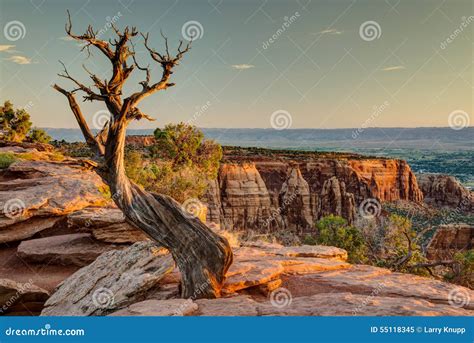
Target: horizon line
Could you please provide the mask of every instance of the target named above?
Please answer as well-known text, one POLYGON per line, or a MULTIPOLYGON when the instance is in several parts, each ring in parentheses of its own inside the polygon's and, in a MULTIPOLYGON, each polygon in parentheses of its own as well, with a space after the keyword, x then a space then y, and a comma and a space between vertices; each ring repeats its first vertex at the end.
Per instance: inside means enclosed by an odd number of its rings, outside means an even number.
MULTIPOLYGON (((394 126, 392 127, 368 127, 364 128, 360 127, 354 127, 332 128, 286 128, 282 130, 278 130, 271 127, 267 128, 259 127, 245 128, 247 127, 233 127, 229 128, 223 127, 196 127, 199 129, 229 130, 267 130, 278 131, 305 130, 358 130, 381 129, 453 129, 449 126, 422 126, 408 127, 394 126)), ((80 130, 80 127, 38 127, 41 129, 66 130, 80 130)), ((155 128, 127 128, 127 130, 142 131, 150 130, 154 130, 157 128, 163 128, 158 126, 155 128)), ((462 128, 465 129, 474 128, 474 126, 469 126, 462 128)), ((94 130, 99 130, 97 129, 91 129, 94 130)))

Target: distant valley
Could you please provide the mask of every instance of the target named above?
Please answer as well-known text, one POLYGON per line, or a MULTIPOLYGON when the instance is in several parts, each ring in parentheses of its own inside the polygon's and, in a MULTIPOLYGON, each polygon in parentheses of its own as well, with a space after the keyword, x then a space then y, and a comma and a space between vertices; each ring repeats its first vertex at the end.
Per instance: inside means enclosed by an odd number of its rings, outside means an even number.
MULTIPOLYGON (((352 152, 360 154, 405 159, 410 165, 415 173, 439 173, 452 175, 458 178, 465 186, 470 188, 474 187, 474 127, 469 127, 458 131, 450 128, 379 128, 357 129, 288 129, 279 131, 272 129, 232 129, 206 128, 202 129, 206 136, 226 146, 258 147, 278 149, 313 151, 337 151, 352 152)), ((46 128, 47 132, 56 140, 64 140, 68 142, 82 141, 83 139, 79 129, 64 129, 46 128)), ((154 130, 128 130, 128 135, 151 135, 154 130)))

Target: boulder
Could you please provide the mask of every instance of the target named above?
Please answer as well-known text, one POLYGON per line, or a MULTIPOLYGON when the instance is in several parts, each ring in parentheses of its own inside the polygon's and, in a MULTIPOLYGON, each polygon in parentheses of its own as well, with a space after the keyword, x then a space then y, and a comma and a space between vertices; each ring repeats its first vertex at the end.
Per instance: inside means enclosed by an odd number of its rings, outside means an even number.
POLYGON ((41 311, 45 302, 49 298, 49 293, 45 290, 35 285, 31 282, 24 283, 20 283, 7 279, 0 279, 0 315, 4 314, 7 315, 21 315, 25 316, 34 315, 38 315, 41 311))
POLYGON ((115 250, 107 252, 98 257, 93 263, 79 270, 63 282, 52 296, 47 301, 41 315, 46 316, 80 316, 105 315, 134 303, 144 300, 149 290, 157 286, 162 278, 174 269, 174 263, 169 253, 160 249, 151 242, 140 242, 122 250, 115 250))
POLYGON ((81 267, 91 263, 104 252, 115 249, 122 249, 123 246, 108 244, 95 240, 90 233, 84 233, 73 234, 54 236, 24 241, 18 246, 17 253, 20 258, 29 263, 39 263, 59 265, 73 265, 81 267))

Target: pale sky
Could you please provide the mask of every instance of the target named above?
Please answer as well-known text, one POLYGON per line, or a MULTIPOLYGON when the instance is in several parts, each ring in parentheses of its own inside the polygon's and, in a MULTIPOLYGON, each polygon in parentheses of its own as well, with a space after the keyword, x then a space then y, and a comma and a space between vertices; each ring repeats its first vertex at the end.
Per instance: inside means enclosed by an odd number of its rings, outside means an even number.
MULTIPOLYGON (((285 114, 291 128, 329 128, 448 126, 449 115, 455 111, 466 113, 472 126, 473 92, 473 49, 474 11, 470 0, 422 0, 296 1, 175 0, 167 1, 117 0, 96 2, 80 0, 0 0, 0 79, 0 100, 10 99, 16 106, 27 106, 35 125, 42 127, 77 128, 65 98, 49 86, 56 82, 72 90, 72 83, 55 77, 63 69, 57 60, 64 61, 71 74, 84 82, 88 82, 82 64, 99 75, 109 76, 109 64, 97 51, 88 60, 76 42, 65 39, 66 8, 71 11, 74 32, 81 35, 90 23, 98 30, 104 29, 103 38, 111 38, 113 31, 107 28, 107 21, 114 20, 119 29, 130 24, 150 34, 152 44, 158 50, 163 50, 160 29, 169 37, 171 48, 188 32, 197 32, 198 37, 173 76, 175 87, 147 98, 141 105, 142 110, 156 118, 156 122, 138 122, 132 128, 151 128, 171 122, 190 121, 199 127, 272 128, 272 113, 285 114)), ((90 121, 101 108, 100 104, 83 104, 83 110, 90 121)), ((143 75, 137 70, 124 92, 132 92, 143 75)), ((144 63, 148 61, 140 37, 136 41, 138 59, 144 63)), ((157 66, 152 75, 156 81, 162 73, 157 66)))

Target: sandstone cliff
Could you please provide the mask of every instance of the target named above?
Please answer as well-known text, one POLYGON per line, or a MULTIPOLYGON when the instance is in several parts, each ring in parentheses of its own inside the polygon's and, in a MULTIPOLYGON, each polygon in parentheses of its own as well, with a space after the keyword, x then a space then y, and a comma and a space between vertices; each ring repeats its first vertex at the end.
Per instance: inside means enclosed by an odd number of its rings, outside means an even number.
POLYGON ((453 176, 438 174, 419 174, 417 176, 418 182, 425 196, 425 202, 431 205, 439 207, 447 207, 455 209, 459 212, 470 212, 474 211, 474 197, 473 192, 467 189, 453 176))
POLYGON ((329 214, 341 215, 351 222, 359 215, 359 205, 368 200, 379 206, 379 202, 399 200, 422 201, 423 197, 415 176, 406 162, 400 160, 365 158, 357 155, 279 152, 269 154, 269 150, 226 149, 224 158, 217 180, 211 182, 205 201, 208 207, 208 220, 229 228, 239 229, 274 230, 278 229, 305 230, 309 229, 317 219, 329 214))

